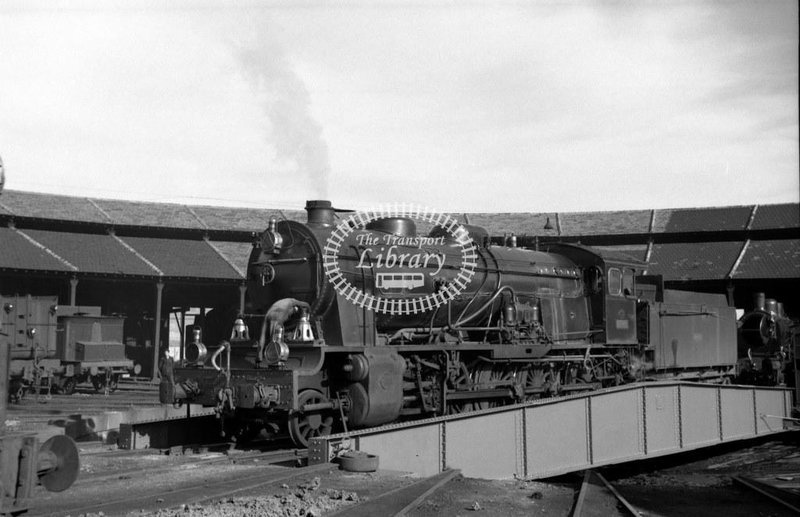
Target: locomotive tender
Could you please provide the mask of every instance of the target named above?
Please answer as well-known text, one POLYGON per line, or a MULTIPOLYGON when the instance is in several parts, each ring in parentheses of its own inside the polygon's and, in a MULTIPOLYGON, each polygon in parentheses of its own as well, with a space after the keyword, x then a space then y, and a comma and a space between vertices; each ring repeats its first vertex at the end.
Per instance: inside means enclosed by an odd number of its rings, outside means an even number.
POLYGON ((405 419, 449 414, 629 382, 661 378, 726 382, 737 371, 737 328, 735 311, 722 295, 665 290, 659 277, 643 276, 645 264, 624 255, 573 244, 549 244, 542 250, 493 245, 485 229, 420 216, 419 212, 360 213, 341 223, 329 201, 308 201, 308 222, 273 219, 252 251, 248 267, 248 310, 225 329, 197 328, 181 363, 165 357, 161 366, 160 402, 212 405, 237 432, 260 431, 287 433, 297 446, 307 446, 311 438, 330 433, 334 427, 368 427, 405 419), (435 223, 426 238, 417 234, 416 221, 435 223), (216 346, 204 345, 202 336, 231 335, 216 346))

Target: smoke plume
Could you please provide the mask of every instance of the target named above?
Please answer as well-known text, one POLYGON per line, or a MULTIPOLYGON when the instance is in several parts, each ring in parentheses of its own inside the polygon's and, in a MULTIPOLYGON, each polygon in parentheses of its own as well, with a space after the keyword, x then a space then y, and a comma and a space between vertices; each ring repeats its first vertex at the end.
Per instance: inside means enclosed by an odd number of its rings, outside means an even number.
POLYGON ((270 124, 269 142, 274 148, 278 158, 293 164, 297 173, 308 179, 308 193, 314 192, 318 199, 327 199, 330 168, 328 147, 322 136, 322 128, 312 115, 310 109, 310 95, 302 80, 294 70, 283 49, 277 42, 262 35, 244 45, 239 45, 237 50, 244 76, 254 89, 270 124))

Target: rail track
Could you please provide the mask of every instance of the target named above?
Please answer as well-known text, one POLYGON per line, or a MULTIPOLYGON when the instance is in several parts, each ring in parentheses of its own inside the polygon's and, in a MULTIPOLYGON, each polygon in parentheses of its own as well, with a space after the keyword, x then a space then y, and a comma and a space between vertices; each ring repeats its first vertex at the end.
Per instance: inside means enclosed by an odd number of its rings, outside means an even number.
MULTIPOLYGON (((188 461, 158 466, 146 465, 83 475, 75 484, 72 491, 59 497, 44 498, 35 505, 27 515, 40 517, 49 516, 99 514, 110 515, 123 515, 135 510, 152 511, 184 505, 199 504, 253 490, 266 491, 299 476, 310 475, 332 467, 328 465, 298 468, 297 463, 306 463, 303 454, 292 450, 248 451, 230 455, 217 453, 190 456, 188 461)), ((114 460, 123 460, 144 455, 135 453, 126 458, 122 454, 114 460)))
POLYGON ((638 516, 642 514, 622 496, 619 491, 598 472, 593 470, 586 470, 584 474, 575 505, 570 517, 591 517, 638 516))

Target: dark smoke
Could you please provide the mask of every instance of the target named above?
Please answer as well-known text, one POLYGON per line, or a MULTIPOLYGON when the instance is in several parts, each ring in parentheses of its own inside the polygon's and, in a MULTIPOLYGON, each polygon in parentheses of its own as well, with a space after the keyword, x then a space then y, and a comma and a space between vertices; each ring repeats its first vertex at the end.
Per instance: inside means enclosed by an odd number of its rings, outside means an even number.
POLYGON ((277 42, 261 37, 249 44, 237 48, 239 59, 243 66, 243 75, 252 85, 259 97, 264 112, 270 123, 269 143, 273 146, 278 158, 286 160, 294 164, 298 173, 308 177, 309 191, 314 192, 319 199, 327 199, 330 168, 328 147, 322 136, 322 128, 312 116, 310 110, 310 95, 303 82, 294 71, 283 50, 277 42))

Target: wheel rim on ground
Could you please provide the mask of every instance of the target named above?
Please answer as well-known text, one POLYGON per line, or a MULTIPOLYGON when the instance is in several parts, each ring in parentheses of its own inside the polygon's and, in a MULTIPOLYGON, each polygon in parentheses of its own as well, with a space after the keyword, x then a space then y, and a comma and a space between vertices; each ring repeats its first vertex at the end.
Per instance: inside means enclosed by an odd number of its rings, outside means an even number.
POLYGON ((109 392, 113 392, 118 388, 120 376, 119 374, 112 374, 109 385, 108 386, 109 392))
POLYGON ((9 389, 9 400, 13 403, 19 403, 25 395, 26 391, 24 384, 14 382, 16 383, 12 383, 9 389))
MULTIPOLYGON (((290 437, 295 444, 299 447, 308 447, 310 440, 315 437, 329 435, 331 432, 334 420, 333 414, 331 410, 323 410, 305 413, 299 411, 290 416, 288 420, 288 429, 290 437)), ((308 404, 316 404, 328 402, 328 399, 321 393, 315 390, 304 390, 298 397, 298 409, 308 404)))
POLYGON ((93 376, 92 376, 91 380, 92 384, 96 391, 102 392, 105 388, 105 374, 98 374, 93 376))
POLYGON ((64 380, 60 390, 63 394, 70 395, 74 393, 76 386, 76 381, 74 377, 69 377, 64 380))

